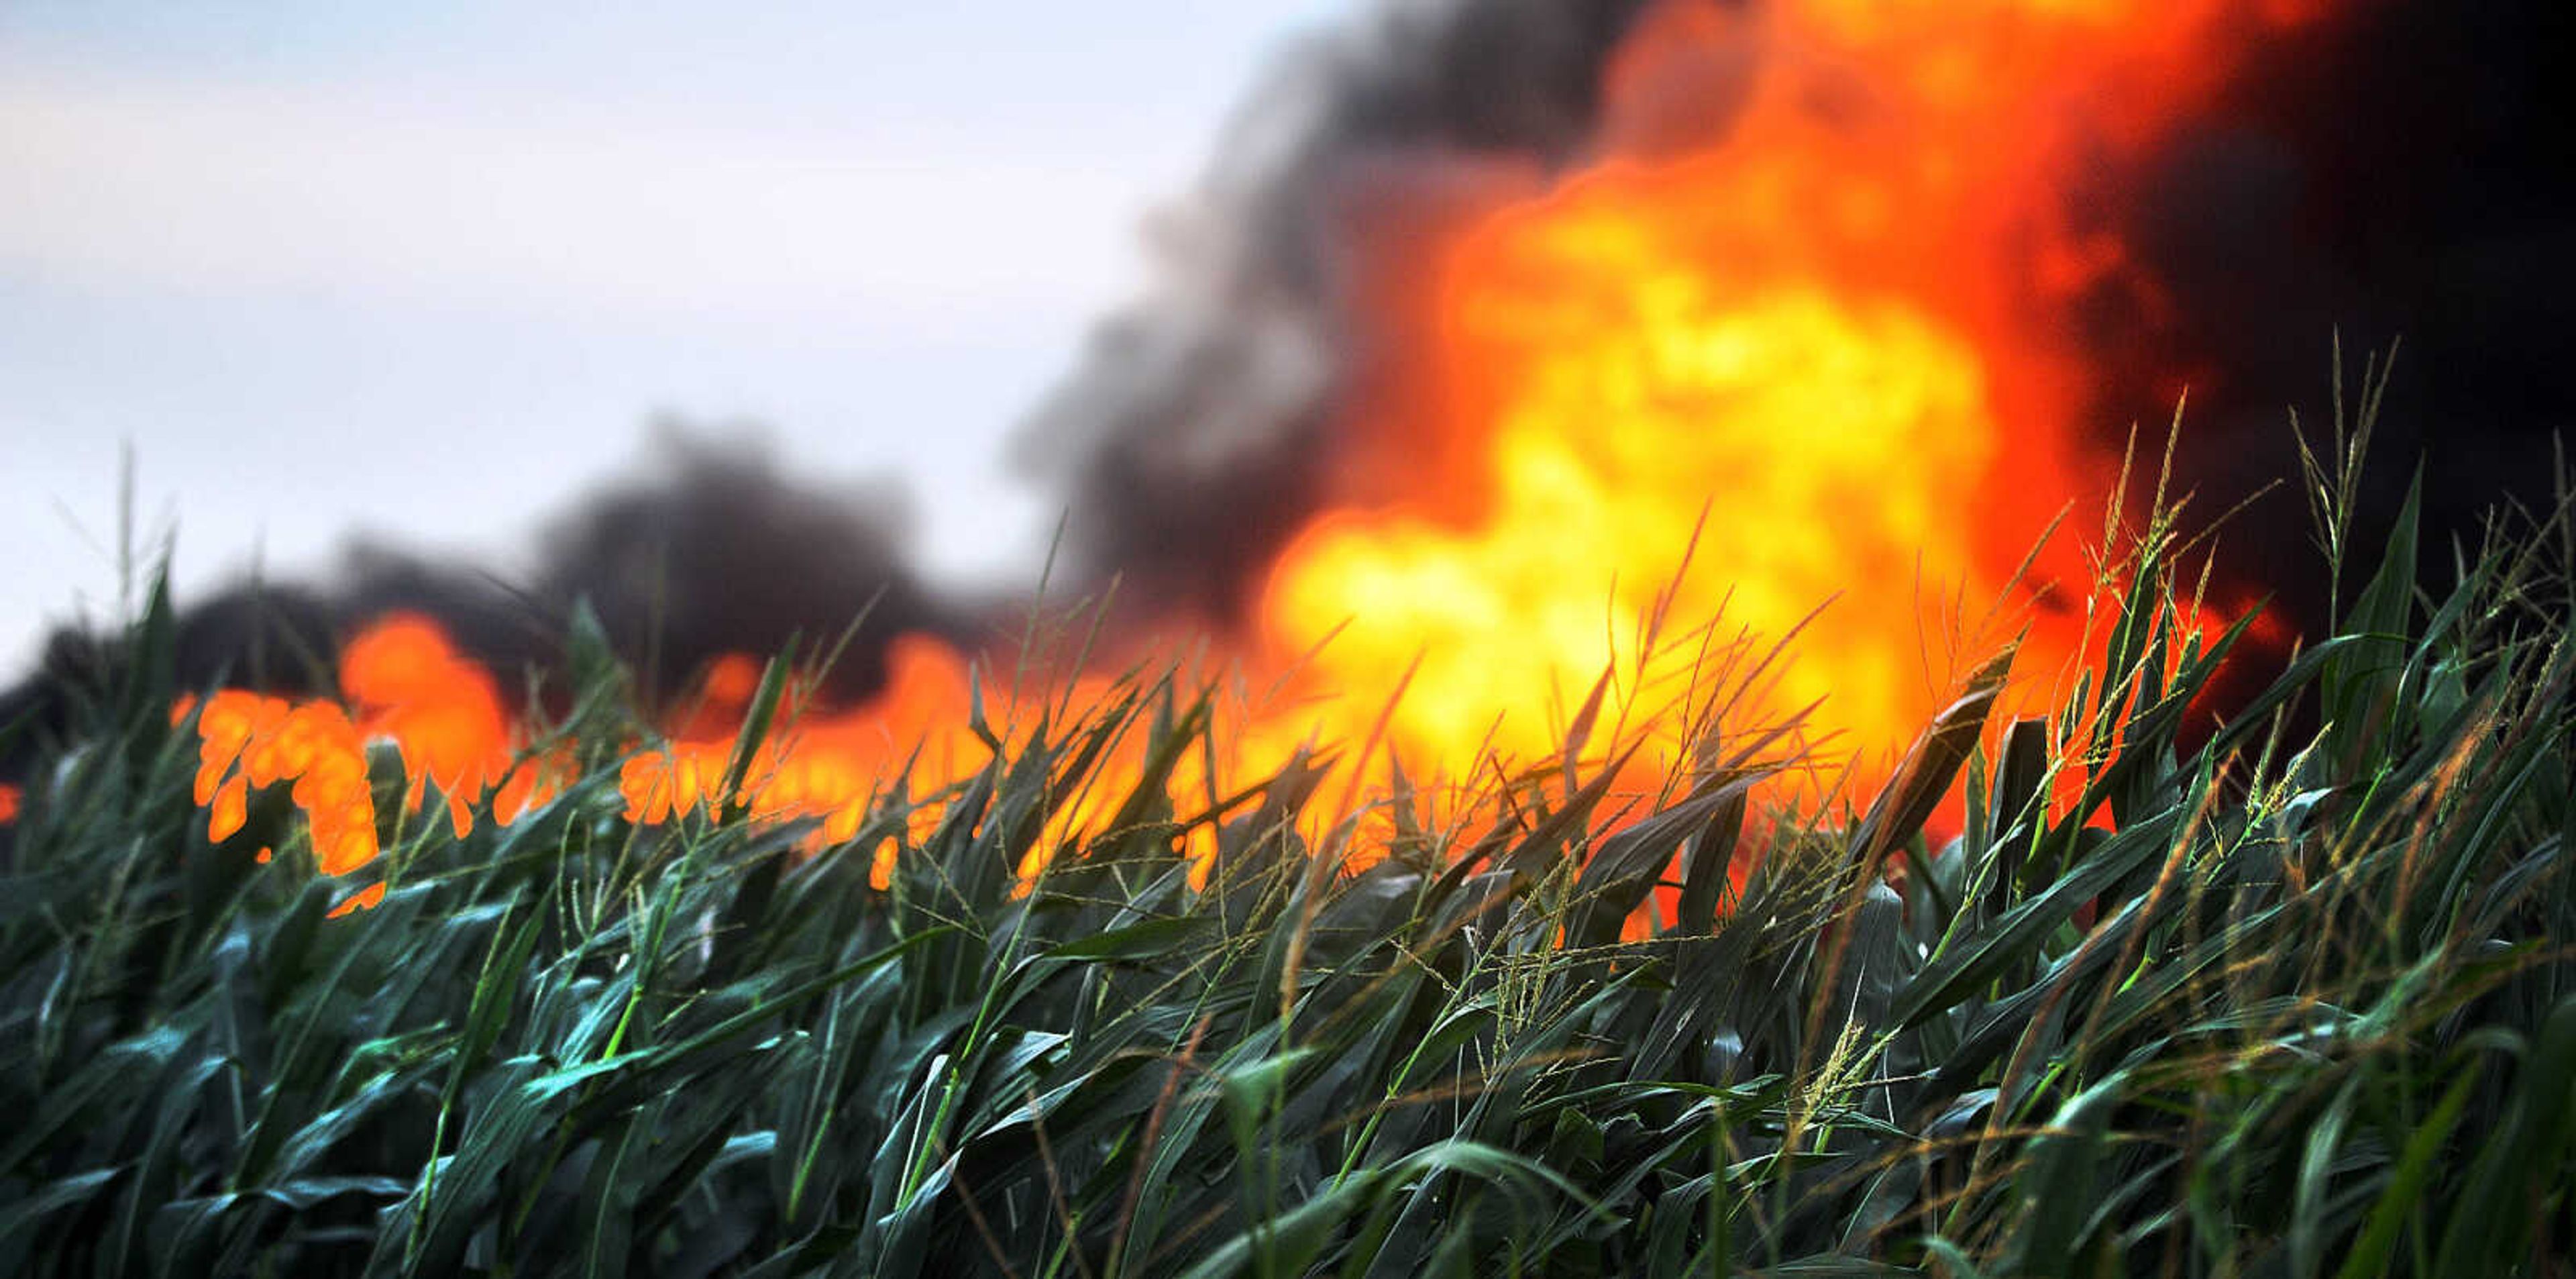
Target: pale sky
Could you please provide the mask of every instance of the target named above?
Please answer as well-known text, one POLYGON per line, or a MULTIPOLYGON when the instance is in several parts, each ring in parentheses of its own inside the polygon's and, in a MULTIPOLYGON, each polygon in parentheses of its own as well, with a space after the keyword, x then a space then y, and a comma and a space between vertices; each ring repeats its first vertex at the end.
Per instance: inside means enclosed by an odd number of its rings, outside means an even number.
POLYGON ((1011 427, 1070 362, 1091 321, 1143 283, 1139 218, 1185 188, 1269 53, 1353 8, 1352 0, 1148 0, 1072 5, 1013 0, 559 4, 9 0, 0 6, 0 600, 0 673, 22 666, 47 622, 113 607, 119 452, 131 444, 145 531, 176 525, 178 586, 203 590, 258 558, 281 577, 324 565, 349 533, 506 561, 542 516, 639 461, 648 418, 757 419, 795 475, 825 485, 899 475, 915 490, 918 558, 951 580, 997 579, 1033 556, 1056 512, 1000 468, 1011 427))

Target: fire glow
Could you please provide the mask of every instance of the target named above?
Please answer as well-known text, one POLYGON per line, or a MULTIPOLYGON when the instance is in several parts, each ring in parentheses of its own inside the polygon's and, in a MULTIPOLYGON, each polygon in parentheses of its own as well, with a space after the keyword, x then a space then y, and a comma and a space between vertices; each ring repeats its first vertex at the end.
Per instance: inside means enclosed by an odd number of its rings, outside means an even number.
MULTIPOLYGON (((2022 670, 2058 676, 2080 660, 2089 564, 2063 537, 2029 560, 2031 542, 2060 514, 2099 511, 2115 464, 2081 446, 2085 358, 2062 322, 2078 292, 2136 271, 2119 242, 2073 225, 2063 206, 2079 173, 2116 172, 2208 100, 2239 50, 2278 27, 2315 20, 2323 0, 1810 0, 1756 7, 1676 0, 1648 10, 1609 68, 1600 156, 1586 168, 1483 209, 1362 294, 1387 300, 1385 377, 1346 408, 1328 503, 1270 564, 1253 624, 1215 642, 1230 667, 1287 690, 1237 728, 1246 768, 1276 767, 1301 743, 1383 739, 1417 775, 1465 775, 1486 758, 1545 759, 1562 747, 1567 714, 1602 675, 1618 713, 1652 717, 1666 708, 1643 671, 1641 616, 1720 620, 1713 636, 1797 637, 1741 715, 1758 724, 1805 714, 1803 740, 1875 777, 1951 695, 1961 668, 2019 634, 2022 670)), ((429 619, 403 615, 371 625, 343 651, 340 701, 301 704, 228 691, 191 706, 204 744, 197 794, 218 840, 240 829, 249 790, 291 781, 325 873, 345 874, 376 854, 363 745, 381 737, 400 745, 416 805, 434 783, 460 833, 485 797, 501 822, 570 781, 562 757, 526 758, 493 676, 462 657, 429 619)), ((923 795, 976 767, 966 655, 918 634, 895 642, 886 690, 866 706, 805 711, 749 765, 742 805, 759 820, 819 819, 824 841, 849 840, 899 772, 923 795)), ((628 818, 655 823, 716 802, 759 667, 747 657, 705 671, 696 705, 623 766, 628 818)))

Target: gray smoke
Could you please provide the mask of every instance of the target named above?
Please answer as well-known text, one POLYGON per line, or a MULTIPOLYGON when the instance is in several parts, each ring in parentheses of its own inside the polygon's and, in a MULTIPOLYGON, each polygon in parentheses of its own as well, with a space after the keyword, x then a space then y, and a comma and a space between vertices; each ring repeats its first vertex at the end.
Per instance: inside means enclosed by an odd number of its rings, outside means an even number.
POLYGON ((1443 183, 1474 186, 1487 168, 1560 165, 1582 153, 1595 133, 1604 64, 1646 0, 1433 0, 1391 4, 1282 58, 1230 125, 1215 161, 1186 200, 1159 221, 1160 276, 1152 293, 1104 321, 1075 369, 1033 415, 1020 441, 1027 470, 1065 494, 1073 567, 1089 575, 1123 574, 1123 597, 1139 613, 1231 622, 1264 564, 1315 506, 1333 456, 1335 412, 1364 370, 1368 343, 1351 296, 1354 222, 1404 203, 1438 200, 1443 183))

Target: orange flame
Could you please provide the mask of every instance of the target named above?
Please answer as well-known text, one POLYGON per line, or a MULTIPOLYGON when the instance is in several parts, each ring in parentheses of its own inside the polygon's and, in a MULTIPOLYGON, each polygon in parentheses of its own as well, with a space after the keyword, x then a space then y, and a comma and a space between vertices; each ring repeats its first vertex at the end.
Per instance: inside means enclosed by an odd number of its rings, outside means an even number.
MULTIPOLYGON (((854 837, 896 765, 915 765, 916 795, 937 789, 962 774, 968 703, 965 664, 955 652, 934 638, 906 635, 890 646, 888 692, 873 703, 847 715, 791 715, 746 766, 742 804, 756 820, 822 819, 821 841, 838 843, 854 837)), ((620 783, 630 821, 655 822, 722 802, 721 784, 739 749, 738 727, 759 684, 759 666, 747 656, 732 655, 715 663, 702 682, 700 701, 684 717, 668 748, 637 753, 623 764, 620 783)), ((893 849, 879 848, 872 876, 880 888, 890 882, 893 849)))
MULTIPOLYGON (((195 711, 201 743, 194 796, 209 811, 208 834, 217 843, 231 838, 246 825, 249 790, 291 781, 291 799, 305 814, 315 858, 323 874, 337 876, 359 869, 378 854, 376 816, 363 742, 341 706, 326 700, 299 703, 228 689, 197 703, 185 698, 172 714, 176 721, 195 711)), ((340 904, 334 914, 372 905, 383 895, 379 884, 340 904)))
MULTIPOLYGON (((1248 768, 1276 767, 1303 741, 1367 740, 1378 725, 1408 763, 1462 775, 1490 752, 1529 761, 1559 750, 1569 707, 1607 670, 1614 712, 1650 719, 1675 698, 1643 663, 1655 619, 1707 619, 1771 639, 1805 628, 1744 717, 1775 722, 1813 705, 1809 737, 1857 755, 1864 781, 1941 706, 1960 659, 2026 630, 2024 668, 2067 668, 2082 658, 2084 619, 2049 590, 2087 586, 2090 567, 2061 541, 2017 581, 2030 541, 2062 510, 2099 507, 2109 477, 2078 443, 2085 356, 2062 333, 2067 303, 2107 279, 2153 294, 2120 242, 2074 224, 2063 199, 2078 173, 2116 172, 2224 85, 2236 48, 2324 11, 2324 0, 1806 0, 1749 9, 1667 0, 1644 18, 1609 68, 1602 161, 1546 190, 1491 207, 1431 246, 1405 245, 1375 289, 1396 374, 1367 389, 1348 411, 1333 500, 1269 566, 1258 622, 1227 660, 1287 692, 1228 729, 1248 768)), ((351 642, 340 673, 348 708, 221 692, 196 709, 204 745, 197 794, 218 840, 242 827, 249 789, 291 779, 325 873, 346 874, 378 851, 362 743, 387 738, 400 746, 415 807, 435 781, 461 834, 487 791, 505 823, 567 779, 562 759, 525 760, 495 683, 425 618, 396 615, 351 642)), ((819 819, 824 841, 849 840, 898 774, 916 801, 983 761, 969 730, 966 660, 940 640, 908 635, 890 652, 891 684, 870 704, 827 715, 792 698, 787 728, 747 762, 740 795, 719 795, 759 673, 748 656, 717 662, 663 744, 629 757, 618 780, 630 820, 655 823, 729 800, 760 820, 819 819)), ((1069 802, 1055 830, 1073 832, 1093 814, 1069 802)), ((876 850, 882 885, 896 840, 876 850)))
POLYGON ((1813 704, 1810 734, 1860 754, 1864 781, 1953 693, 1945 647, 1970 660, 2027 625, 2024 669, 2061 670, 2082 650, 2081 619, 2048 592, 2088 587, 2089 567, 2060 540, 2019 583, 2015 571, 2053 516, 2104 501, 2108 469, 2077 447, 2083 355, 2058 335, 2063 302, 2099 276, 2128 270, 2121 245, 2069 227, 2059 208, 2077 170, 2149 143, 2221 81, 2231 48, 2305 8, 2132 0, 1821 0, 1742 10, 1676 0, 1650 13, 1613 63, 1608 135, 1627 149, 1541 195, 1491 211, 1440 249, 1397 325, 1396 379, 1350 427, 1363 442, 1341 478, 1351 500, 1311 524, 1274 566, 1265 597, 1265 634, 1276 653, 1301 653, 1349 623, 1314 661, 1319 680, 1372 707, 1423 657, 1390 731, 1418 757, 1464 762, 1486 742, 1526 759, 1555 749, 1560 723, 1494 717, 1504 705, 1573 704, 1596 675, 1637 658, 1619 622, 1663 612, 1784 637, 1822 606, 1749 719, 1775 722, 1813 704), (2014 594, 1984 626, 1976 612, 2014 594), (1679 575, 1693 545, 1702 570, 1679 575))

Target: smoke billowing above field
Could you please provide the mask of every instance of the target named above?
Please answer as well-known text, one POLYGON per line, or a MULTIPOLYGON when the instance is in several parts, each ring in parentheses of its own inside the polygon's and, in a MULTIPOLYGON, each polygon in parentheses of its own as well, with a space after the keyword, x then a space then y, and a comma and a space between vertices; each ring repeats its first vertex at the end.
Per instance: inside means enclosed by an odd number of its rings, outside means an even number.
MULTIPOLYGON (((1441 250, 1465 226, 1603 164, 1650 167, 1726 144, 1763 78, 1794 74, 1812 91, 1793 123, 1826 138, 1898 96, 1858 75, 1797 65, 1760 0, 1429 0, 1380 4, 1285 53, 1228 125, 1202 179, 1151 223, 1156 279, 1148 294, 1108 313, 1056 391, 1031 410, 1016 463, 1068 512, 1063 564, 1084 594, 1118 578, 1123 623, 1243 628, 1281 552, 1327 507, 1383 502, 1392 483, 1440 489, 1459 475, 1454 442, 1416 433, 1420 344, 1448 322, 1425 305, 1441 250)), ((2563 137, 2569 82, 2548 60, 2571 43, 2564 9, 2536 1, 2345 0, 2311 20, 2242 28, 2232 73, 2152 141, 2115 146, 2045 201, 2049 218, 2119 248, 2023 317, 2066 329, 2090 448, 2113 450, 2132 421, 2158 428, 2182 389, 2192 395, 2179 462, 2205 513, 2296 472, 2286 410, 2323 424, 2329 336, 2339 327, 2352 357, 2405 335, 2372 508, 2383 517, 2419 455, 2436 526, 2459 531, 2499 495, 2545 491, 2551 434, 2570 425, 2572 390, 2554 371, 2576 293, 2576 206, 2563 137)), ((1000 614, 985 601, 947 597, 909 567, 899 491, 829 492, 796 482, 757 452, 702 442, 667 445, 647 476, 575 501, 508 575, 379 548, 354 550, 332 580, 239 587, 187 609, 181 677, 307 689, 327 685, 332 642, 387 609, 425 610, 495 672, 549 665, 573 601, 586 600, 651 686, 674 687, 720 653, 771 651, 791 633, 836 636, 868 607, 829 695, 855 701, 880 687, 887 643, 907 631, 975 643, 1000 614)), ((2313 617, 2304 505, 2282 491, 2238 517, 2226 562, 2313 617)), ((48 690, 104 660, 105 642, 66 632, 0 712, 56 704, 48 690)), ((2209 4, 2229 14, 2286 7, 2209 4)))

